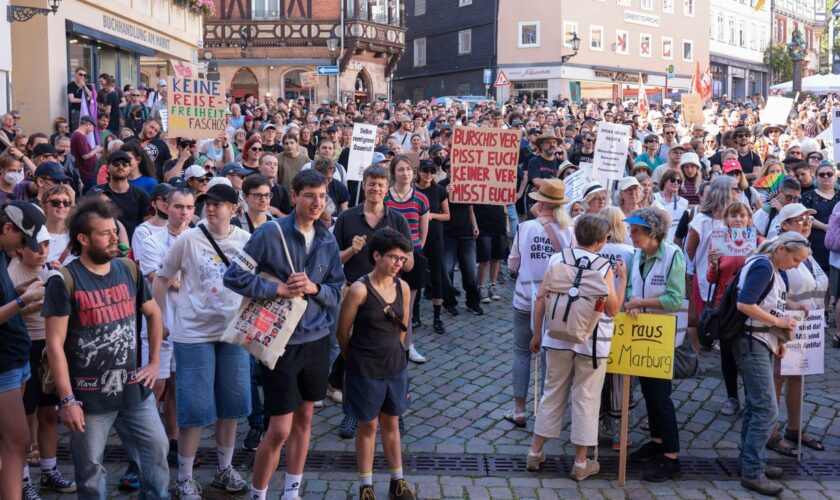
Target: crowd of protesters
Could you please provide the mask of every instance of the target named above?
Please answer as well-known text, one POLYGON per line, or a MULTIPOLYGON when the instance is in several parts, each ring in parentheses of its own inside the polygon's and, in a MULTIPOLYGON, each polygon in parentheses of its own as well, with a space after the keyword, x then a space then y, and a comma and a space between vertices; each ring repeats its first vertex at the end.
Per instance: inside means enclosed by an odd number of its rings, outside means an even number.
MULTIPOLYGON (((572 406, 573 479, 583 481, 601 468, 587 453, 602 437, 613 438, 620 379, 605 372, 617 312, 676 315, 675 346, 719 351, 726 396, 720 415, 744 415, 740 461, 743 486, 762 494, 780 494, 781 469, 766 465, 766 449, 796 458, 798 443, 822 451, 821 441, 800 431, 802 377, 781 377, 778 367, 785 347, 770 331, 796 327, 785 310, 826 308, 837 297, 840 278, 840 195, 830 145, 816 138, 826 127, 834 96, 799 101, 786 123, 762 123, 763 99, 707 102, 703 124, 686 124, 679 106, 601 100, 486 103, 337 102, 229 96, 226 131, 200 141, 166 135, 166 80, 151 88, 117 87, 106 73, 93 85, 85 68, 77 68, 67 88, 69 116, 56 118, 51 129, 22 130, 17 110, 3 115, 0 142, 0 318, 5 339, 0 348, 0 497, 39 499, 29 467, 40 466, 39 489, 103 499, 107 492, 102 450, 113 425, 130 457, 119 487, 162 499, 170 496, 169 466, 177 467, 176 497, 199 500, 203 488, 192 474, 203 429, 213 424, 219 464, 211 486, 263 500, 284 446, 286 459, 283 500, 300 496, 314 412, 328 399, 342 406, 341 438, 355 438, 361 499, 374 499, 372 468, 378 426, 390 472, 389 498, 415 498, 402 471, 400 438, 409 404, 410 363, 431 362, 412 341, 419 335, 447 333, 445 315, 484 314, 483 306, 503 300, 499 284, 513 279, 513 407, 501 417, 525 428, 532 356, 540 356, 542 388, 527 464, 529 471, 541 468, 546 439, 561 437, 567 405, 572 406), (522 131, 515 203, 507 207, 451 202, 449 170, 453 127, 501 127, 522 131), (221 337, 243 299, 303 298, 308 305, 280 360, 272 370, 221 337), (592 342, 577 343, 552 336, 543 321, 555 268, 583 262, 598 269, 591 276, 604 290, 592 342), (570 199, 563 179, 592 163, 601 122, 623 123, 632 129, 624 177, 615 183, 589 179, 578 199, 570 199), (703 310, 715 306, 740 269, 736 300, 748 326, 739 337, 702 344, 695 327, 703 310), (710 243, 715 229, 754 227, 761 236, 755 257, 719 256, 710 243), (360 182, 347 179, 354 123, 377 125, 376 150, 360 182), (75 478, 64 476, 55 464, 59 421, 69 429, 75 478), (231 464, 237 445, 256 452, 253 476, 246 481, 231 464), (783 392, 789 417, 783 433, 775 424, 783 392), (757 179, 780 175, 774 190, 752 188, 757 179), (249 430, 243 443, 236 443, 236 429, 246 417, 249 430), (420 301, 432 303, 432 319, 421 317, 420 301), (743 400, 738 393, 738 372, 744 381, 743 400)), ((642 478, 656 482, 680 477, 679 432, 669 380, 639 377, 650 439, 630 454, 630 462, 647 464, 642 478)))

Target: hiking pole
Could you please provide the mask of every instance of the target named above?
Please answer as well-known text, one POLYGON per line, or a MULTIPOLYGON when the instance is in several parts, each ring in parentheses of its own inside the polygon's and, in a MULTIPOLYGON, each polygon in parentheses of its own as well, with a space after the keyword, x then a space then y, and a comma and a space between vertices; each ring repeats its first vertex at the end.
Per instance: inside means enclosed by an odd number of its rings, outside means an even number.
POLYGON ((536 418, 538 409, 539 393, 539 387, 538 382, 539 372, 540 352, 537 352, 535 358, 534 381, 534 414, 536 418))
POLYGON ((802 380, 800 394, 800 421, 798 433, 797 457, 798 463, 802 464, 801 463, 802 459, 802 438, 804 430, 804 402, 805 380, 805 376, 801 375, 802 380))

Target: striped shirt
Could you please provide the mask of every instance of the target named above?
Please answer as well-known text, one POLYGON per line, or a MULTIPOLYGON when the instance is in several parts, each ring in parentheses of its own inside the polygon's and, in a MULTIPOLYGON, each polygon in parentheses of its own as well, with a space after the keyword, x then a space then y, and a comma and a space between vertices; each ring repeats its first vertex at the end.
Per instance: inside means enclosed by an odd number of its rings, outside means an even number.
POLYGON ((413 245, 415 250, 422 250, 420 234, 420 218, 429 211, 429 202, 426 196, 412 187, 410 196, 405 202, 397 202, 391 195, 390 189, 384 200, 385 205, 393 209, 403 215, 408 223, 413 245))

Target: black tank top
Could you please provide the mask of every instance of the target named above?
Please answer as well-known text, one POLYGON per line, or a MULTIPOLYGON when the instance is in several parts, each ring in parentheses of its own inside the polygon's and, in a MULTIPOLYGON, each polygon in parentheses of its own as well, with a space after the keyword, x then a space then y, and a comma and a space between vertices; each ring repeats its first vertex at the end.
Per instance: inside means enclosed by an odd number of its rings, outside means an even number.
MULTIPOLYGON (((400 340, 400 329, 387 318, 381 304, 374 295, 368 276, 364 275, 359 280, 367 287, 367 296, 364 303, 357 311, 349 344, 347 362, 347 371, 353 375, 376 379, 389 379, 394 377, 406 368, 406 359, 405 350, 400 340)), ((397 290, 395 301, 389 304, 400 318, 404 310, 403 303, 402 289, 398 279, 394 278, 397 290)))

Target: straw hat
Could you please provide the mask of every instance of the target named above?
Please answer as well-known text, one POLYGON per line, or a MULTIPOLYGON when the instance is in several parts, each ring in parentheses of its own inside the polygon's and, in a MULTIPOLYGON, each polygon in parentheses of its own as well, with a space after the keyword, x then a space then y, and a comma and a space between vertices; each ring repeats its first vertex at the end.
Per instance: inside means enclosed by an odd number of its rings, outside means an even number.
POLYGON ((552 139, 558 141, 559 143, 559 140, 553 132, 549 131, 548 131, 539 136, 534 142, 537 147, 540 148, 543 141, 552 139))
POLYGON ((534 200, 547 203, 553 205, 562 205, 567 203, 570 201, 565 197, 566 189, 565 183, 559 179, 542 179, 540 182, 540 187, 538 192, 533 192, 529 193, 529 197, 534 200))

